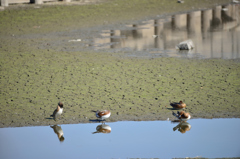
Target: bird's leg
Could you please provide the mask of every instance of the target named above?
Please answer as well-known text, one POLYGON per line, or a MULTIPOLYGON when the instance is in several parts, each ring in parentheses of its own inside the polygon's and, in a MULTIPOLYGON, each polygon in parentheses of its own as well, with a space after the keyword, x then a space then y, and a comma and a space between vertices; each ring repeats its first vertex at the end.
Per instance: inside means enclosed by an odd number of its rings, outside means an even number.
POLYGON ((103 119, 102 121, 102 125, 105 125, 105 121, 107 120, 103 119))

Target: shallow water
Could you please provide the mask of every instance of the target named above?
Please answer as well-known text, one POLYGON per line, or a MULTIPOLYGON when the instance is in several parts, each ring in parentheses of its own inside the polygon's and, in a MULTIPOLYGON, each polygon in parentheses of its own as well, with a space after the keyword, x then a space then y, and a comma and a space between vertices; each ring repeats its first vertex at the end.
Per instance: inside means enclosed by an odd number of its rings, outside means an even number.
POLYGON ((110 49, 113 51, 121 51, 130 52, 128 56, 158 56, 177 57, 200 58, 208 59, 209 58, 235 59, 240 57, 240 5, 235 5, 231 4, 224 6, 218 6, 212 9, 206 10, 195 11, 188 13, 178 14, 162 18, 145 21, 139 24, 132 24, 125 26, 128 28, 121 30, 103 30, 101 34, 102 38, 94 38, 94 47, 96 50, 103 49, 110 49), (181 51, 176 50, 176 47, 179 43, 188 39, 192 40, 195 46, 193 50, 181 51))
POLYGON ((0 158, 8 159, 9 158, 138 158, 148 158, 153 157, 162 158, 185 157, 194 157, 198 156, 211 158, 216 157, 240 157, 240 139, 239 135, 240 129, 240 119, 191 119, 186 123, 181 125, 181 124, 169 121, 145 121, 137 122, 133 121, 129 122, 124 121, 120 122, 106 123, 108 130, 102 133, 104 129, 98 129, 99 133, 95 128, 100 128, 101 123, 61 125, 58 129, 64 133, 64 139, 59 140, 58 136, 50 126, 29 127, 7 128, 0 128, 0 158))

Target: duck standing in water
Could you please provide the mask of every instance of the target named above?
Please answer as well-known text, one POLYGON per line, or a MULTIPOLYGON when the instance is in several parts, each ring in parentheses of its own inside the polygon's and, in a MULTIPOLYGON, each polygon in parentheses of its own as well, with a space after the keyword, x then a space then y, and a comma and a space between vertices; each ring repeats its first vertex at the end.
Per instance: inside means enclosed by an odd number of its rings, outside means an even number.
POLYGON ((61 102, 59 102, 57 108, 56 108, 51 116, 52 117, 53 117, 55 121, 57 117, 57 116, 61 115, 63 111, 63 103, 61 102))
POLYGON ((179 112, 178 110, 177 114, 173 112, 171 113, 180 120, 182 121, 186 121, 190 119, 191 117, 191 115, 190 114, 183 111, 179 112))
POLYGON ((186 104, 181 101, 179 103, 173 102, 175 103, 170 103, 171 106, 175 109, 182 109, 186 108, 186 104))

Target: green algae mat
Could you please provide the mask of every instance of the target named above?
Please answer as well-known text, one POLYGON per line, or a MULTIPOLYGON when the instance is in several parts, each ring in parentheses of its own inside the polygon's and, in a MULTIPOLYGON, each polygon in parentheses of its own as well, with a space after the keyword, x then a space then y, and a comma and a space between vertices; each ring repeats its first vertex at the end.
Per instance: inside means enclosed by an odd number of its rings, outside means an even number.
POLYGON ((150 16, 158 14, 168 14, 198 7, 210 7, 218 3, 223 4, 229 1, 200 1, 195 1, 181 8, 175 1, 134 1, 114 1, 93 5, 43 5, 37 9, 31 5, 23 7, 11 6, 0 13, 0 37, 0 89, 0 127, 63 124, 86 122, 96 118, 92 110, 110 109, 113 115, 106 121, 133 120, 165 120, 173 118, 170 102, 184 101, 187 105, 186 111, 190 113, 193 118, 240 118, 240 79, 240 63, 236 60, 209 59, 211 60, 170 58, 132 58, 124 56, 124 53, 116 53, 94 52, 94 50, 74 51, 60 51, 52 49, 51 36, 60 31, 65 33, 78 27, 86 30, 91 27, 102 28, 108 24, 101 23, 106 20, 110 24, 116 25, 122 21, 136 20, 144 16, 150 16), (56 122, 49 118, 60 100, 64 105, 63 115, 56 122), (137 8, 131 9, 132 5, 137 8))

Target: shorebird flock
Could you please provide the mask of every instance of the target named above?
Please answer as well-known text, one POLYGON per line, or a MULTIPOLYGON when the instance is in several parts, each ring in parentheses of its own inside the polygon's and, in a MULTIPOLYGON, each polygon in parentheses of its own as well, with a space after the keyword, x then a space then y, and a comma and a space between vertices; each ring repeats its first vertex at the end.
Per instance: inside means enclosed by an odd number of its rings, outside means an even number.
MULTIPOLYGON (((99 110, 95 111, 92 112, 95 112, 96 118, 97 116, 98 121, 102 121, 102 122, 104 121, 111 116, 111 114, 110 110, 104 110, 100 111, 99 110)), ((191 117, 190 113, 188 113, 182 110, 181 112, 177 111, 177 113, 176 113, 172 111, 172 115, 176 117, 179 121, 184 121, 182 122, 189 120, 191 117)), ((52 115, 51 116, 56 122, 57 117, 61 115, 63 112, 63 103, 61 102, 59 102, 56 109, 54 111, 52 115)), ((174 110, 179 110, 184 109, 186 108, 186 104, 182 101, 178 102, 179 103, 175 102, 171 103, 170 104, 174 110)))

